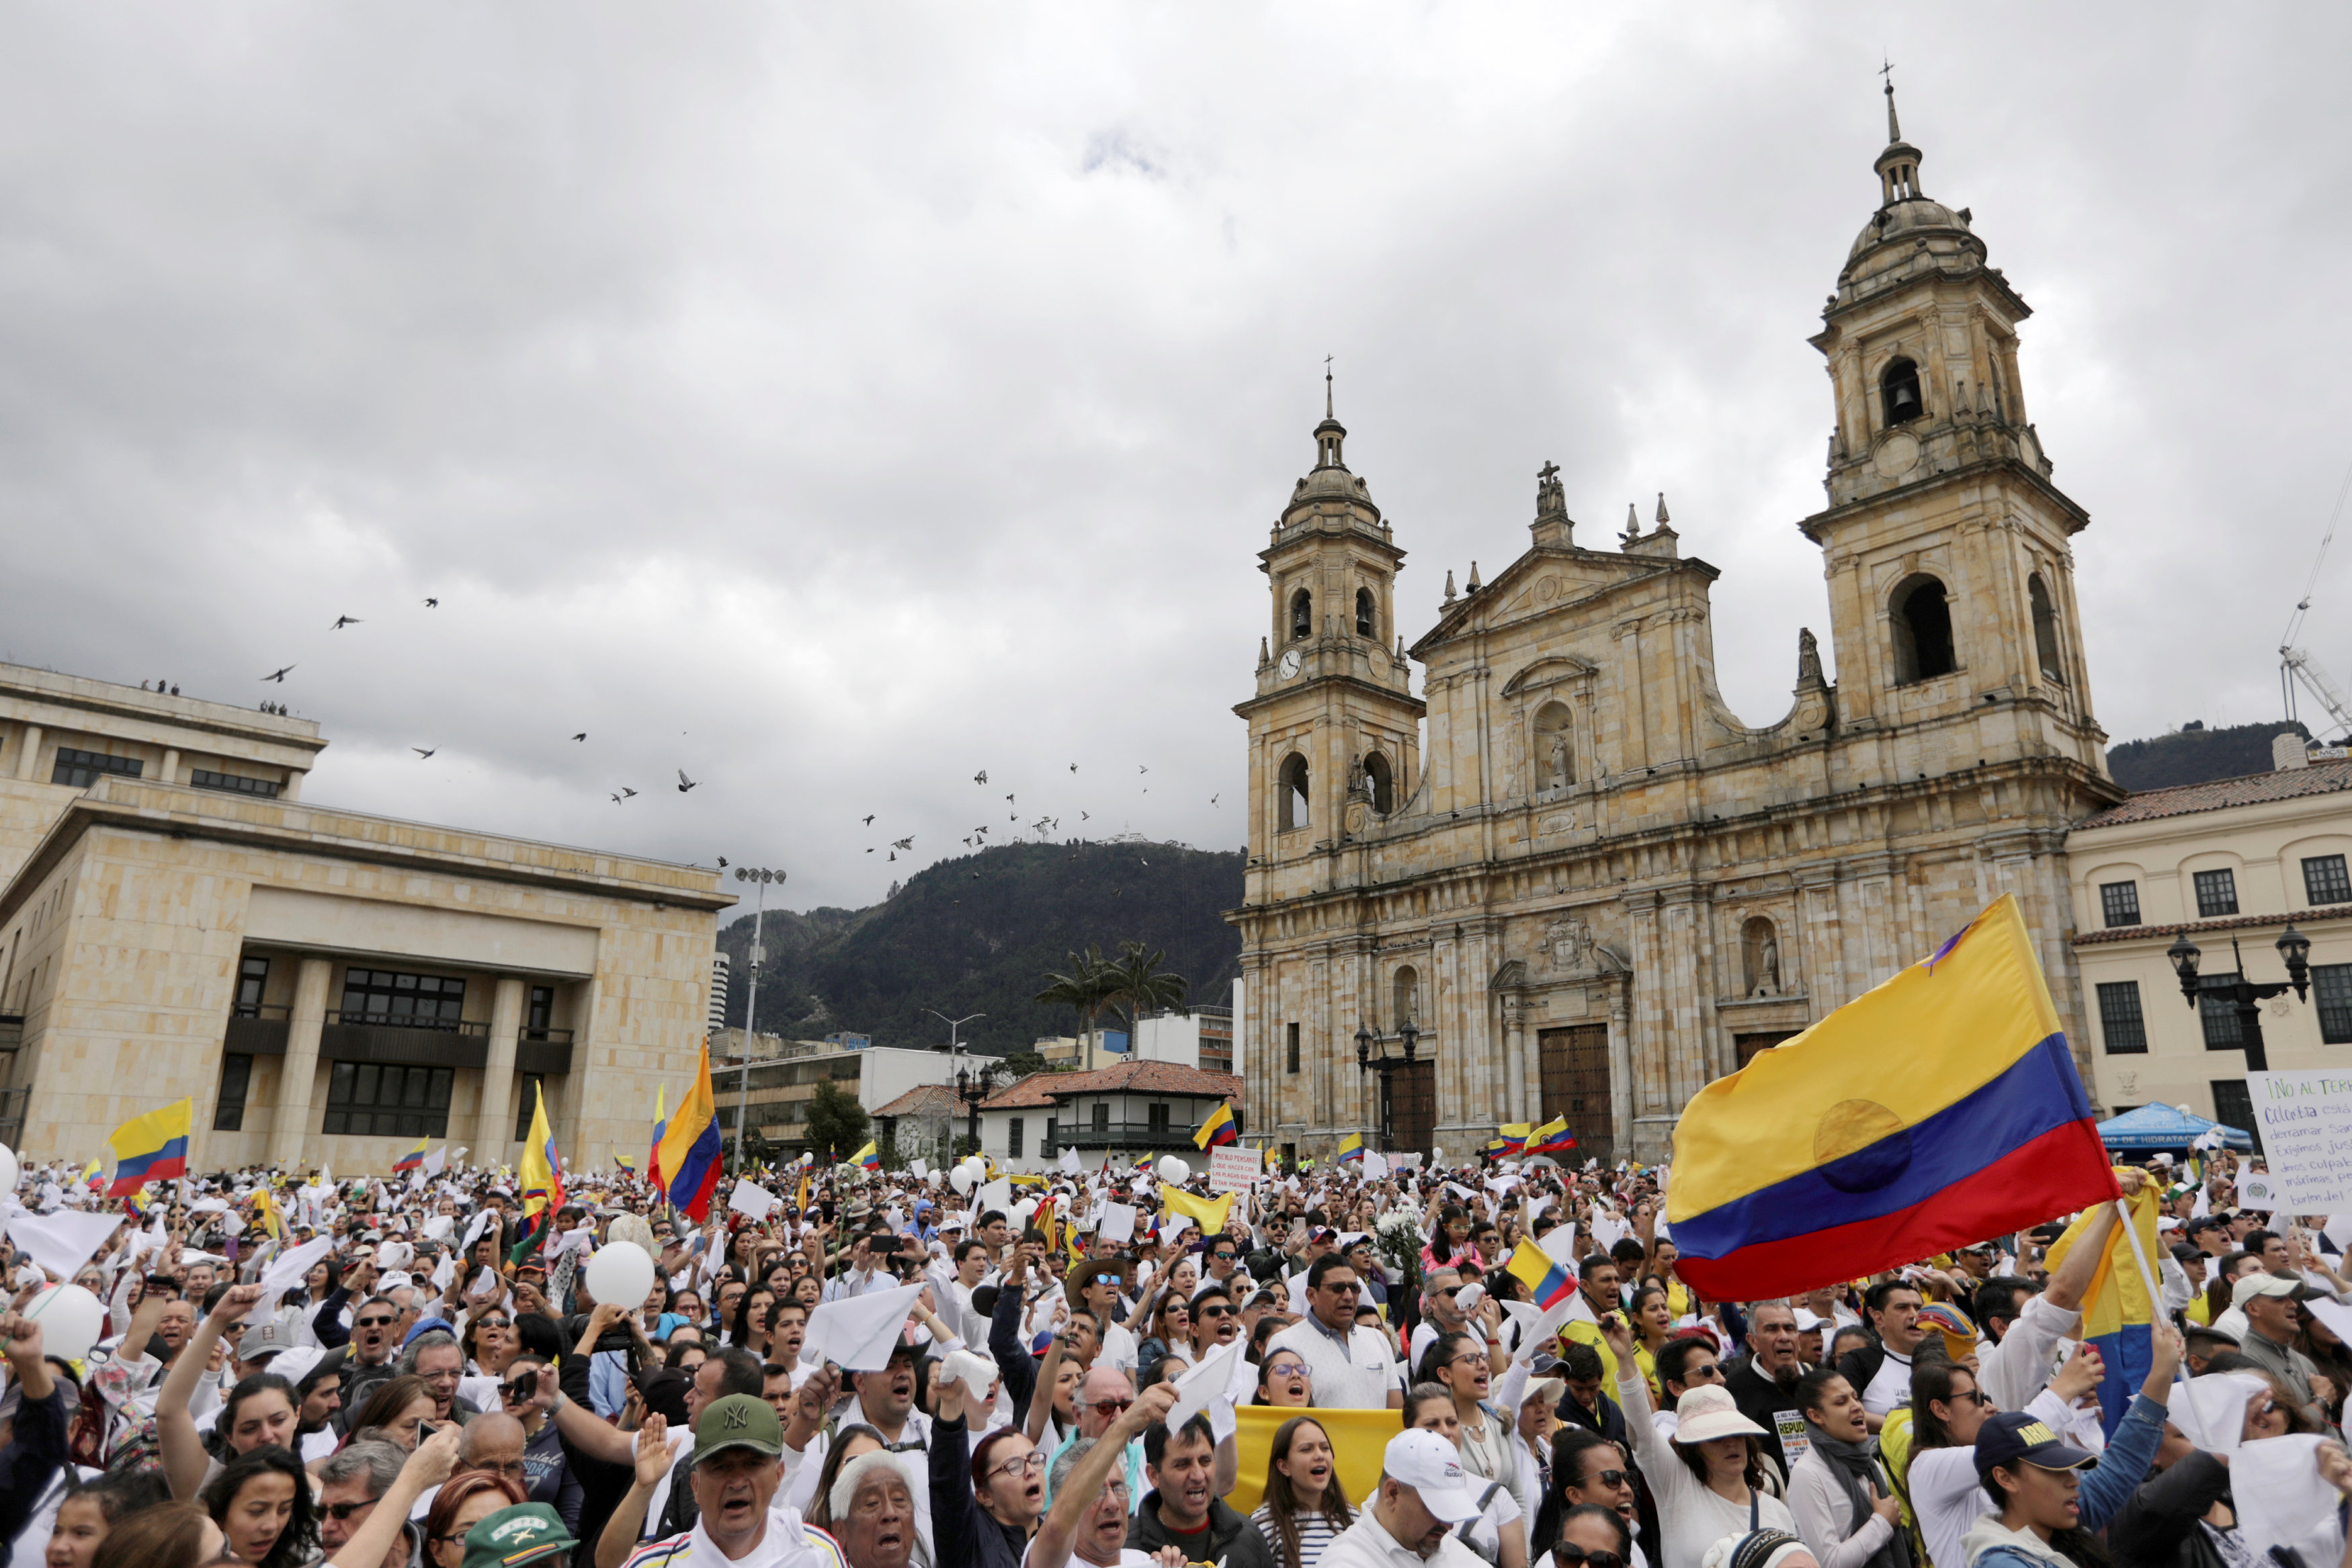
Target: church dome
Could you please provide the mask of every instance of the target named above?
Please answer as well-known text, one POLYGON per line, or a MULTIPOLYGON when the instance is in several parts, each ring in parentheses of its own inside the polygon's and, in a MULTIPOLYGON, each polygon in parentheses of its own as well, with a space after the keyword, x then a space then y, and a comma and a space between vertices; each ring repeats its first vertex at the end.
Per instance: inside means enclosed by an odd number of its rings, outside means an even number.
POLYGON ((1943 231, 1947 235, 1969 235, 1968 226, 1957 212, 1933 200, 1921 197, 1898 202, 1882 210, 1861 230, 1849 251, 1849 263, 1880 243, 1906 240, 1914 236, 1931 237, 1929 231, 1943 231))

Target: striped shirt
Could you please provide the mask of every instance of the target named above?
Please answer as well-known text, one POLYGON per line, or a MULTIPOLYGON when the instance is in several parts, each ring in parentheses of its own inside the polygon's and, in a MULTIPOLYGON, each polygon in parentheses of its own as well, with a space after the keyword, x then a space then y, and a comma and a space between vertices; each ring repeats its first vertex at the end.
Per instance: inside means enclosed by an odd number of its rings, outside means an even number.
POLYGON ((1296 1562, 1284 1562, 1279 1531, 1268 1504, 1262 1503, 1250 1516, 1250 1522, 1262 1533, 1280 1568, 1315 1568, 1328 1545, 1340 1531, 1320 1512, 1296 1515, 1293 1520, 1298 1533, 1298 1554, 1296 1562))

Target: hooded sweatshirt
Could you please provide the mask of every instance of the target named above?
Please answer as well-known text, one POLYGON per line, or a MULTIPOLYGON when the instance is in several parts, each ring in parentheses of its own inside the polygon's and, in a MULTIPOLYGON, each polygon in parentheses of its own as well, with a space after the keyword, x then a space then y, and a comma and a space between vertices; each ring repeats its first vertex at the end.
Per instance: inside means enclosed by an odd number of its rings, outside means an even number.
POLYGON ((2077 1568, 2074 1563, 2030 1530, 2013 1531, 2003 1527, 1997 1516, 1988 1515, 1978 1520, 1963 1537, 1963 1546, 1968 1555, 1967 1568, 2077 1568))

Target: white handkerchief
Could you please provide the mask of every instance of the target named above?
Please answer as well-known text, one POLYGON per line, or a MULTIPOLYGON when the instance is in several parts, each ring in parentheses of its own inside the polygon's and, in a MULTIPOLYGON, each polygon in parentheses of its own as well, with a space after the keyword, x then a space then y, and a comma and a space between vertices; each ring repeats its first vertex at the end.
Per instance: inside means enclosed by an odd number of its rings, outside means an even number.
POLYGON ((1238 1339, 1210 1353, 1178 1379, 1178 1396, 1165 1421, 1170 1432, 1178 1431, 1193 1414, 1209 1408, 1213 1401, 1223 1400, 1230 1404, 1226 1392, 1233 1375, 1231 1364, 1244 1347, 1238 1339))
POLYGON ((1058 1168, 1063 1172, 1073 1175, 1083 1175, 1083 1166, 1075 1149, 1065 1148, 1061 1153, 1058 1168))
POLYGON ((35 1262, 68 1281, 122 1223, 120 1215, 95 1215, 64 1210, 44 1217, 21 1210, 9 1218, 5 1235, 35 1262))
POLYGON ((1379 1151, 1366 1150, 1360 1162, 1362 1179, 1369 1182, 1386 1179, 1391 1172, 1390 1161, 1379 1151))
POLYGON ((2199 1448, 2221 1456, 2234 1453, 2242 1445, 2245 1414, 2249 1400, 2267 1389, 2266 1381, 2249 1373, 2218 1373, 2175 1383, 2169 1403, 2168 1418, 2199 1448))
POLYGON ((974 1194, 974 1209, 976 1216, 993 1210, 1009 1213, 1012 1201, 1012 1185, 1009 1179, 1001 1177, 983 1186, 974 1194))
POLYGON ((333 1246, 332 1238, 320 1238, 280 1254, 263 1273, 259 1281, 266 1300, 272 1300, 299 1283, 310 1266, 330 1253, 333 1246))
POLYGON ((2344 1551, 2344 1532, 2338 1522, 2339 1494, 2318 1476, 2315 1453, 2324 1439, 2316 1435, 2290 1435, 2242 1443, 2230 1459, 2231 1494, 2246 1543, 2257 1563, 2273 1562, 2273 1547, 2293 1548, 2305 1564, 2340 1563, 2344 1551))
POLYGON ((924 1285, 918 1283, 824 1303, 811 1313, 804 1334, 805 1354, 814 1354, 846 1370, 879 1370, 885 1367, 924 1285))

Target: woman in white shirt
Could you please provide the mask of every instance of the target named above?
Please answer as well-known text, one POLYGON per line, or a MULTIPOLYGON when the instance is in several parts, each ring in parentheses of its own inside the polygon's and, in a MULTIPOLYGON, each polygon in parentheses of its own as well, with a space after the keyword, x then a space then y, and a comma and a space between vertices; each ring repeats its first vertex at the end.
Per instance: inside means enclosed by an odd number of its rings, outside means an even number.
POLYGON ((1907 1556, 1899 1550, 1889 1552, 1899 1527, 1899 1505, 1879 1454, 1876 1439, 1868 1430, 1864 1406, 1847 1380, 1832 1368, 1819 1367, 1802 1376, 1794 1394, 1807 1428, 1808 1448, 1790 1470, 1788 1500, 1805 1544, 1822 1568, 1907 1568, 1907 1556))
POLYGON ((1464 1332, 1440 1333, 1424 1354, 1417 1375, 1422 1382, 1433 1382, 1448 1388, 1454 1398, 1459 1428, 1456 1441, 1465 1471, 1483 1479, 1503 1481, 1523 1515, 1533 1511, 1521 1482, 1508 1422, 1486 1402, 1492 1373, 1487 1353, 1479 1342, 1464 1332))
POLYGON ((1647 1383, 1634 1357, 1634 1336, 1622 1315, 1612 1312, 1603 1319, 1600 1330, 1617 1361, 1618 1398, 1625 1416, 1626 1437, 1657 1500, 1662 1532, 1662 1568, 1700 1568, 1710 1547, 1724 1537, 1768 1528, 1796 1534, 1796 1520, 1784 1501, 1762 1490, 1761 1427, 1740 1414, 1728 1389, 1712 1383, 1689 1389, 1680 1397, 1676 1436, 1669 1440, 1655 1428, 1647 1383))
MULTIPOLYGON (((1503 1568, 1525 1568, 1528 1562, 1526 1542, 1527 1524, 1509 1489, 1499 1479, 1473 1484, 1481 1508, 1480 1517, 1454 1530, 1458 1537, 1466 1531, 1466 1544, 1477 1554, 1503 1568)), ((1405 1395, 1403 1414, 1406 1427, 1435 1431, 1460 1448, 1462 1429, 1452 1392, 1441 1385, 1423 1383, 1414 1385, 1405 1395)))

